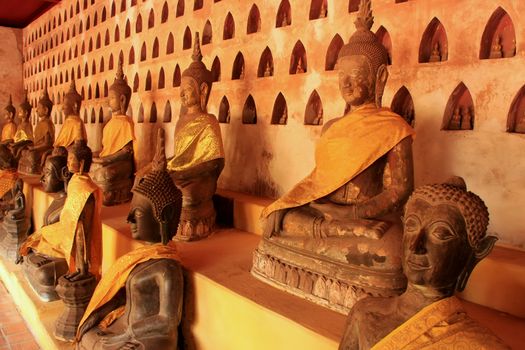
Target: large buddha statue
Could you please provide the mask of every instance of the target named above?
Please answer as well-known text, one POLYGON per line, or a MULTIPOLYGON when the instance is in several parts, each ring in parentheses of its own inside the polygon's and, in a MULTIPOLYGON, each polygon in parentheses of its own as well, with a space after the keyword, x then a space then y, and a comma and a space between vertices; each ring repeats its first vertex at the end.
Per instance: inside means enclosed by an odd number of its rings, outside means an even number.
POLYGON ((132 118, 125 114, 129 105, 131 94, 131 89, 128 85, 122 69, 122 62, 120 62, 115 79, 109 90, 109 103, 112 113, 112 117, 103 129, 102 142, 102 149, 98 157, 93 159, 94 165, 92 172, 93 181, 102 189, 103 195, 103 203, 107 206, 115 205, 129 201, 132 195, 131 190, 133 184, 135 168, 134 157, 135 138, 134 133, 134 124, 132 118))
POLYGON ((9 146, 12 152, 16 159, 18 159, 22 150, 33 143, 33 127, 30 120, 31 113, 32 107, 28 100, 27 91, 25 93, 24 101, 20 105, 18 111, 18 115, 20 122, 17 127, 17 129, 13 139, 13 143, 9 146))
POLYGON ((63 111, 66 117, 58 135, 54 143, 54 147, 68 147, 77 140, 87 140, 87 135, 84 124, 80 117, 80 109, 82 101, 81 95, 76 91, 75 80, 76 79, 72 78, 69 91, 65 94, 63 102, 63 111))
POLYGON ((401 268, 401 241, 400 209, 413 189, 412 136, 415 132, 400 116, 381 106, 381 99, 388 75, 387 69, 388 53, 370 30, 373 23, 370 0, 362 0, 356 23, 356 30, 346 45, 342 47, 337 62, 341 95, 350 108, 346 114, 325 124, 315 152, 316 167, 308 176, 283 196, 263 210, 262 217, 266 219, 263 238, 254 255, 253 274, 264 281, 341 312, 347 312, 355 301, 367 295, 379 295, 388 296, 400 293, 404 289, 405 281, 401 268))
POLYGON ((159 136, 156 155, 151 168, 142 178, 135 183, 133 190, 134 194, 128 219, 134 236, 143 239, 162 240, 163 244, 146 245, 121 257, 105 272, 94 293, 79 326, 77 334, 77 349, 90 350, 142 349, 147 350, 178 349, 178 327, 181 321, 183 301, 183 278, 181 265, 177 261, 178 257, 173 240, 168 242, 179 221, 181 201, 180 191, 176 188, 166 170, 166 161, 164 153, 163 138, 159 136))
POLYGON ((4 213, 13 208, 13 201, 12 190, 15 184, 18 179, 18 175, 16 167, 16 161, 6 144, 0 144, 0 220, 4 218, 4 213))
POLYGON ((456 290, 463 290, 470 274, 477 263, 491 252, 496 239, 492 236, 485 236, 489 219, 487 208, 478 196, 466 190, 466 186, 462 178, 455 178, 450 183, 422 186, 415 190, 405 207, 402 263, 404 272, 408 280, 408 287, 402 295, 389 298, 366 298, 357 302, 349 314, 345 333, 340 345, 340 350, 357 350, 372 349, 376 350, 457 349, 511 349, 494 335, 469 317, 454 294, 456 290))
POLYGON ((16 114, 16 110, 12 103, 12 99, 10 94, 8 104, 5 108, 5 113, 4 117, 5 119, 5 123, 2 129, 1 136, 1 143, 9 143, 13 141, 17 128, 16 123, 15 125, 14 119, 16 114))
MULTIPOLYGON (((66 259, 61 257, 55 257, 34 252, 30 252, 24 259, 23 269, 27 279, 33 289, 43 301, 51 301, 59 299, 55 289, 58 282, 58 278, 68 272, 68 267, 66 259)), ((68 182, 71 176, 67 168, 67 152, 63 147, 59 147, 54 150, 52 155, 47 158, 43 170, 41 181, 44 192, 53 194, 53 200, 47 209, 44 216, 44 227, 58 222, 67 197, 66 191, 68 182)))
POLYGON ((47 90, 45 88, 43 95, 39 101, 37 107, 37 112, 39 119, 34 131, 34 136, 33 145, 29 146, 21 152, 21 156, 18 167, 19 172, 26 174, 40 174, 46 158, 51 152, 53 143, 55 136, 55 129, 50 117, 53 105, 53 103, 49 98, 47 90))
POLYGON ((22 179, 18 178, 11 190, 11 202, 8 209, 6 210, 2 221, 0 224, 0 234, 2 237, 0 243, 0 254, 6 259, 14 263, 18 262, 19 258, 18 250, 27 237, 30 226, 30 219, 27 215, 26 208, 26 203, 25 196, 23 192, 23 183, 22 179))
POLYGON ((192 63, 182 74, 180 91, 183 110, 176 125, 174 143, 174 156, 168 163, 168 170, 177 187, 181 190, 183 198, 182 211, 179 227, 175 238, 183 241, 203 239, 212 233, 214 227, 216 214, 212 200, 216 190, 218 178, 224 166, 224 152, 219 124, 215 116, 207 113, 206 108, 212 85, 212 75, 202 61, 198 33, 196 33, 192 63))

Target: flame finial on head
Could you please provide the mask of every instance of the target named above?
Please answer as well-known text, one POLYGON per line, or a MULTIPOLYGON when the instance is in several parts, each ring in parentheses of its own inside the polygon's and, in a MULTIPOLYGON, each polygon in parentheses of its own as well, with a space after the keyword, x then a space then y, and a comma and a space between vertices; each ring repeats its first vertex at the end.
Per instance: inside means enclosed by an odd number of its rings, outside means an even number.
POLYGON ((16 112, 15 108, 12 103, 12 97, 10 93, 9 97, 9 101, 6 107, 5 106, 5 110, 6 110, 10 113, 15 114, 16 112))
POLYGON ((192 57, 193 61, 202 61, 202 57, 203 57, 201 52, 200 45, 199 32, 196 32, 195 35, 193 51, 192 57))
POLYGON ((152 164, 152 170, 157 171, 166 170, 167 162, 165 152, 165 132, 163 128, 159 128, 157 132, 157 138, 156 149, 152 164))
POLYGON ((31 112, 32 106, 29 101, 28 96, 28 90, 26 89, 25 91, 24 98, 23 102, 20 104, 20 108, 28 112, 28 114, 31 112))
POLYGON ((374 18, 372 14, 371 0, 361 0, 360 2, 358 14, 356 19, 354 23, 358 31, 360 29, 365 30, 370 30, 374 22, 374 18))
POLYGON ((125 77, 123 71, 123 63, 121 59, 119 58, 118 66, 117 69, 116 76, 115 80, 125 80, 125 77))

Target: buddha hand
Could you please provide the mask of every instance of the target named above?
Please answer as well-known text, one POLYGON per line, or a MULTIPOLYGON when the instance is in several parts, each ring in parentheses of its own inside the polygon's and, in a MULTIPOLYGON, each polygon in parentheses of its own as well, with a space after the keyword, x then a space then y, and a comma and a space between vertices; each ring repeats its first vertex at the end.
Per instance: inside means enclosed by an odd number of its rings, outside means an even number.
POLYGON ((311 202, 310 207, 317 210, 324 216, 325 220, 330 221, 345 221, 350 220, 357 219, 357 207, 354 205, 342 205, 336 204, 329 202, 325 203, 311 202))
POLYGON ((267 238, 268 238, 272 237, 274 233, 279 233, 282 229, 282 225, 283 219, 287 211, 287 209, 280 209, 282 210, 277 210, 271 213, 265 221, 264 224, 263 236, 267 238))

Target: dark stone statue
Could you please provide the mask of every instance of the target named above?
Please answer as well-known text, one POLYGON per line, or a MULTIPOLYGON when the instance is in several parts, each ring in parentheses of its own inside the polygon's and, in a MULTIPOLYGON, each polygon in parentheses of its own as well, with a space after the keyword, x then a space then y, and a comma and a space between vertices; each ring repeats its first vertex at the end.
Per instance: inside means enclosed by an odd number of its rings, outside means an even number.
POLYGON ((413 130, 400 116, 381 106, 381 99, 387 79, 388 52, 370 30, 373 23, 370 0, 361 2, 361 9, 356 22, 356 31, 340 51, 336 67, 339 72, 340 92, 348 107, 348 112, 342 117, 326 122, 315 152, 316 166, 310 175, 263 211, 262 217, 266 219, 263 239, 254 254, 252 273, 262 280, 285 290, 346 314, 356 301, 368 295, 392 296, 401 293, 406 284, 401 267, 401 251, 399 243, 402 233, 399 211, 413 189, 412 139, 413 130))
POLYGON ((454 178, 449 183, 423 186, 415 190, 405 207, 402 263, 404 272, 408 280, 408 286, 405 292, 399 296, 388 298, 366 298, 357 302, 349 314, 345 333, 340 345, 341 350, 375 349, 380 350, 392 349, 455 348, 482 349, 509 349, 496 336, 467 316, 458 299, 453 296, 456 290, 463 290, 470 274, 477 263, 490 253, 496 240, 494 236, 485 236, 489 219, 487 209, 482 200, 475 194, 467 191, 463 178, 454 178))
POLYGON ((3 220, 1 223, 0 235, 4 235, 0 243, 0 251, 3 257, 13 262, 17 262, 19 258, 19 249, 21 245, 27 237, 30 226, 30 219, 26 214, 26 205, 25 196, 23 192, 23 182, 19 177, 11 190, 11 204, 6 212, 5 212, 3 220))
POLYGON ((29 102, 26 89, 24 100, 20 105, 18 109, 18 115, 20 122, 17 127, 17 129, 12 142, 9 147, 13 155, 17 161, 20 157, 21 151, 25 149, 29 146, 33 144, 34 137, 33 136, 33 127, 30 120, 32 106, 29 102))
POLYGON ((135 185, 132 206, 128 219, 131 224, 134 237, 147 238, 157 241, 161 238, 164 244, 148 245, 130 252, 115 262, 105 274, 98 285, 80 324, 77 336, 77 349, 92 350, 142 349, 144 350, 178 349, 178 327, 181 321, 183 300, 183 278, 181 265, 177 261, 177 256, 173 241, 164 246, 179 222, 181 195, 171 180, 165 168, 166 164, 163 141, 163 132, 160 132, 156 155, 151 168, 135 185))

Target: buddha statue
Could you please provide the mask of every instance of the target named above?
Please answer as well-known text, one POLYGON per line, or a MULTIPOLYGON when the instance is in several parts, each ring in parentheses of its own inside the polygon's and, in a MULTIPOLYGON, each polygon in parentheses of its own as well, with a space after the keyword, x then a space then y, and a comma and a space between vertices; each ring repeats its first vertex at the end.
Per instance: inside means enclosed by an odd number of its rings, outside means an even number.
POLYGON ((109 90, 109 103, 112 113, 112 117, 103 129, 102 142, 102 149, 99 155, 93 159, 93 166, 92 173, 93 181, 102 189, 103 195, 103 205, 110 206, 130 201, 131 199, 131 189, 133 184, 135 169, 134 151, 135 146, 134 125, 132 118, 126 114, 131 95, 131 90, 123 73, 122 62, 120 62, 115 79, 109 90))
POLYGON ((186 112, 181 114, 175 128, 174 145, 174 156, 168 163, 167 168, 173 180, 182 193, 183 198, 181 218, 178 230, 175 238, 181 240, 197 240, 206 237, 212 233, 214 227, 216 214, 212 200, 216 190, 218 178, 224 166, 224 152, 219 124, 215 116, 207 113, 206 108, 212 84, 212 78, 211 74, 202 61, 198 33, 196 33, 192 64, 182 73, 181 90, 181 97, 182 105, 186 112))
POLYGON ((6 144, 0 144, 0 220, 4 219, 4 213, 12 209, 13 207, 13 201, 12 190, 18 178, 18 174, 16 170, 16 161, 6 144))
POLYGON ((497 35, 491 47, 489 58, 492 59, 502 58, 503 56, 503 49, 501 43, 501 36, 499 35, 497 35))
POLYGON ((76 90, 75 81, 74 76, 71 80, 69 91, 65 95, 63 101, 63 111, 66 117, 59 133, 54 143, 54 147, 68 147, 73 144, 77 140, 87 140, 87 135, 84 124, 80 116, 80 109, 82 101, 81 95, 76 90))
POLYGON ((413 189, 412 136, 414 132, 402 117, 381 106, 381 99, 388 76, 387 66, 388 54, 384 47, 370 30, 373 20, 370 0, 362 0, 356 23, 356 30, 347 44, 342 47, 336 65, 339 75, 339 85, 342 96, 349 108, 345 116, 325 122, 315 153, 316 168, 310 174, 287 193, 263 210, 264 228, 263 238, 254 254, 252 274, 261 280, 340 312, 348 312, 355 301, 367 295, 392 296, 404 290, 405 282, 400 263, 401 250, 400 243, 402 232, 399 211, 413 189))
POLYGON ((472 123, 472 119, 471 108, 468 106, 462 106, 461 109, 461 129, 464 130, 472 130, 473 128, 472 123))
POLYGON ((19 159, 21 151, 26 148, 30 145, 32 145, 34 139, 33 134, 33 127, 30 121, 32 107, 28 100, 27 91, 26 89, 24 100, 20 105, 18 111, 18 116, 20 120, 15 134, 13 139, 13 143, 10 146, 11 151, 16 159, 19 159))
POLYGON ((16 110, 12 103, 12 99, 10 94, 8 104, 5 108, 5 113, 4 117, 5 119, 5 123, 2 129, 1 138, 1 142, 5 144, 5 143, 9 143, 13 141, 17 128, 17 126, 14 121, 15 116, 16 114, 16 110))
POLYGON ((45 88, 43 95, 39 101, 37 107, 37 112, 39 119, 34 131, 34 139, 33 144, 21 151, 21 155, 18 167, 19 173, 35 175, 41 174, 42 168, 46 157, 51 153, 53 143, 55 136, 55 129, 50 117, 53 106, 53 102, 49 98, 47 90, 45 88))
POLYGON ((327 16, 327 5, 325 1, 322 1, 320 10, 319 14, 319 18, 326 18, 327 16))
POLYGON ((146 245, 130 252, 118 259, 103 276, 94 293, 79 326, 77 334, 77 350, 158 349, 178 349, 178 327, 181 321, 183 301, 183 277, 181 265, 177 262, 179 258, 173 241, 168 241, 179 220, 181 201, 181 195, 173 183, 166 170, 166 161, 164 153, 163 131, 158 137, 157 150, 152 166, 144 176, 136 182, 133 190, 134 194, 128 219, 134 237, 152 241, 162 240, 161 244, 146 245))
POLYGON ((297 62, 296 71, 295 73, 298 74, 304 73, 305 71, 303 67, 302 57, 300 55, 297 62))
POLYGON ((19 177, 15 182, 11 190, 12 201, 9 209, 5 212, 3 220, 1 223, 1 234, 3 237, 0 243, 0 252, 3 257, 12 262, 17 262, 19 259, 19 255, 18 250, 27 237, 30 225, 30 219, 26 214, 26 205, 25 196, 23 192, 23 181, 19 177))
POLYGON ((288 115, 287 107, 285 106, 282 113, 281 117, 279 119, 278 124, 285 125, 287 123, 288 115))
POLYGON ((462 178, 453 178, 449 183, 423 186, 416 189, 405 206, 402 265, 408 281, 407 290, 401 295, 389 298, 370 297, 357 302, 348 316, 346 329, 339 350, 377 349, 457 349, 461 348, 478 349, 510 349, 498 338, 467 315, 460 302, 454 295, 455 291, 463 290, 472 271, 478 262, 490 253, 496 241, 495 237, 486 235, 489 218, 488 211, 482 200, 475 194, 466 190, 466 186, 462 178))
POLYGON ((265 69, 263 76, 266 77, 272 76, 272 69, 270 65, 270 63, 271 62, 267 61, 265 69))
POLYGON ((440 48, 440 43, 437 41, 436 41, 433 46, 429 60, 429 62, 438 62, 442 61, 441 53, 440 48))
POLYGON ((448 129, 449 130, 461 130, 461 119, 462 117, 460 113, 460 107, 455 107, 454 110, 453 114, 449 122, 448 129))
MULTIPOLYGON (((33 252, 29 252, 27 256, 23 259, 23 268, 26 278, 33 289, 44 302, 58 300, 59 298, 55 290, 59 278, 68 272, 68 265, 66 259, 62 257, 55 257, 43 254, 33 252)), ((41 181, 44 192, 53 194, 54 198, 44 215, 44 226, 52 225, 60 220, 60 215, 64 206, 67 195, 66 191, 68 182, 71 176, 67 167, 67 150, 62 147, 56 147, 51 156, 47 157, 43 170, 41 181)))

